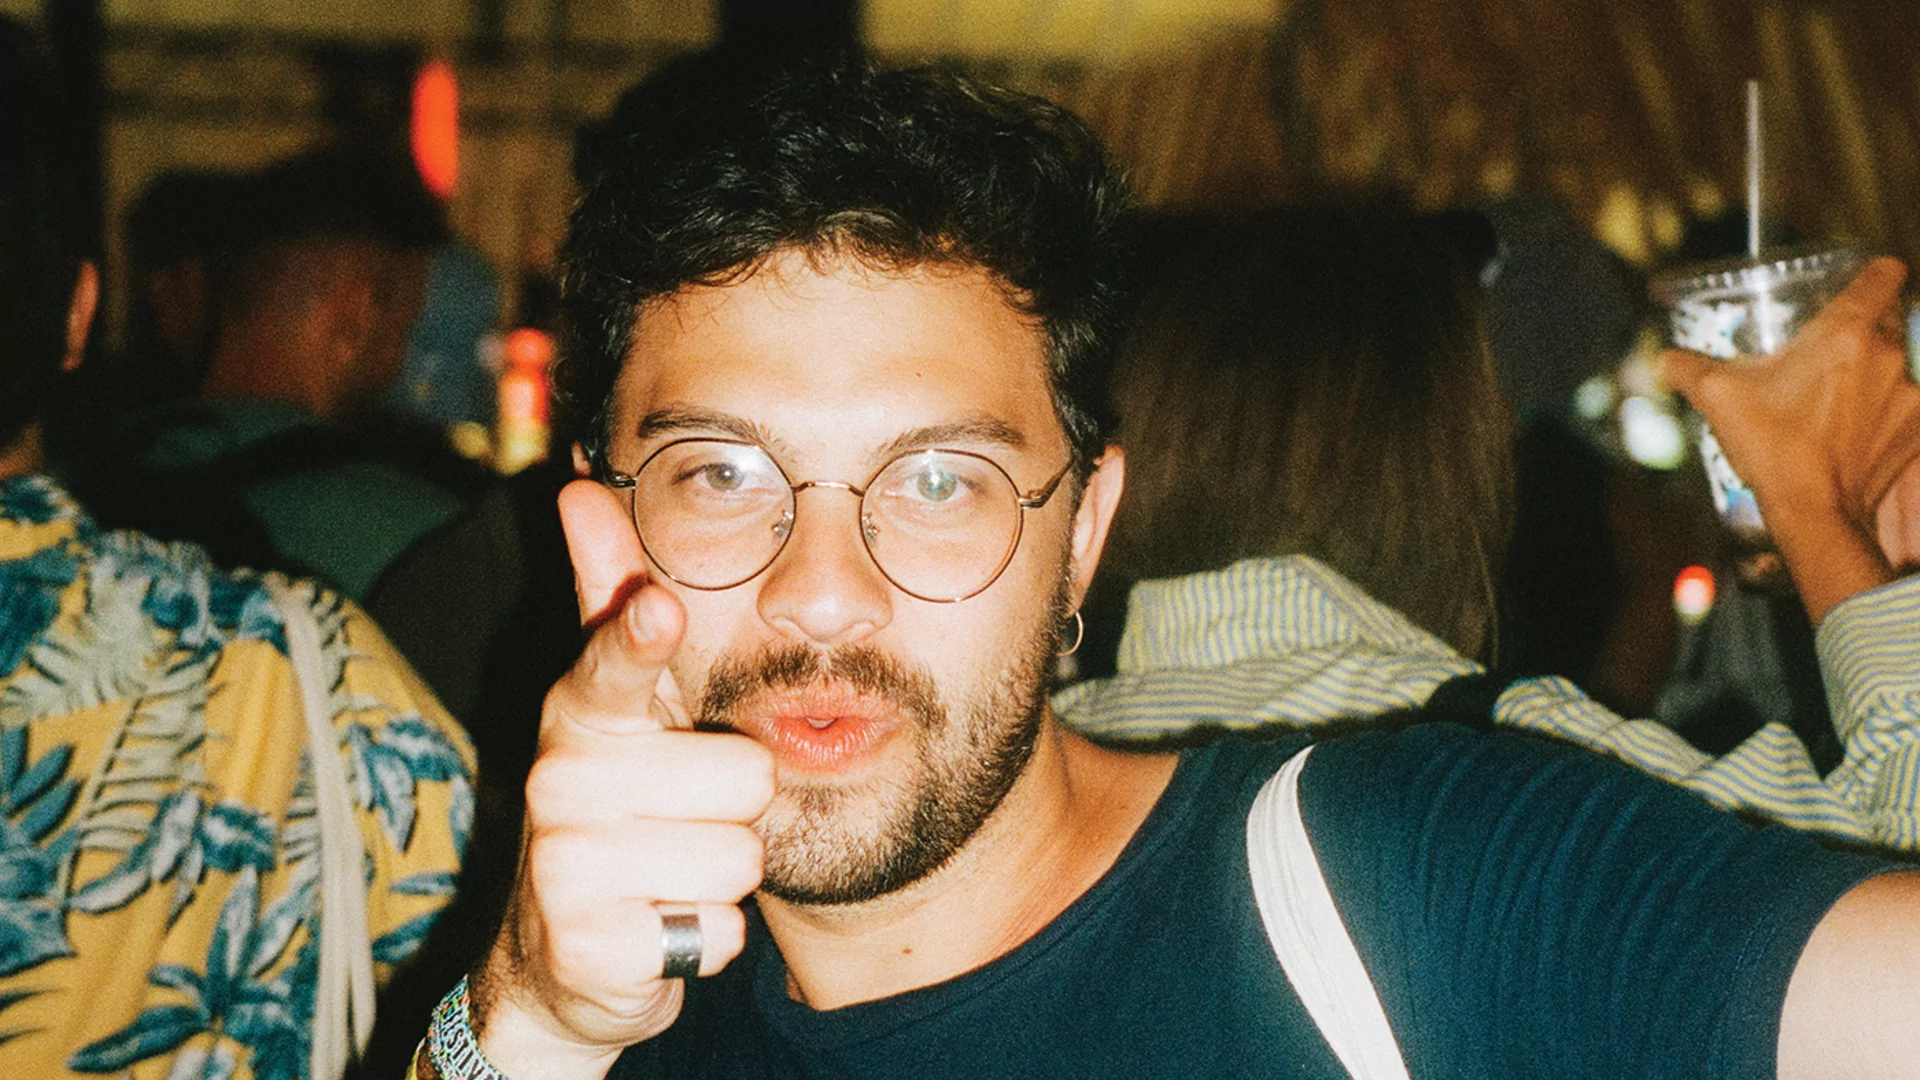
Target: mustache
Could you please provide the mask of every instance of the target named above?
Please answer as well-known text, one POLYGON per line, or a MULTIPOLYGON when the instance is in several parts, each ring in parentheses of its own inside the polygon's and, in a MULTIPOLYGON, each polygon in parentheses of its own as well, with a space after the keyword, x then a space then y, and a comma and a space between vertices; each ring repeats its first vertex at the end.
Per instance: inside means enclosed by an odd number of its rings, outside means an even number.
POLYGON ((696 728, 703 730, 734 730, 731 717, 741 704, 758 694, 776 690, 799 690, 834 682, 891 702, 922 721, 938 721, 944 714, 932 676, 870 646, 846 646, 825 653, 803 645, 767 646, 746 656, 721 658, 711 669, 694 718, 696 728))

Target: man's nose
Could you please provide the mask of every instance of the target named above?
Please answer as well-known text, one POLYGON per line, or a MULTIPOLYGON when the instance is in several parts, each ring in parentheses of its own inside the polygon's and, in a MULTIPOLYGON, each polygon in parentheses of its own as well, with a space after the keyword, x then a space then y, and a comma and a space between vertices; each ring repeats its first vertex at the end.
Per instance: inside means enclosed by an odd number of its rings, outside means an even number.
POLYGON ((757 598, 762 619, 781 632, 824 648, 857 641, 885 626, 891 619, 892 587, 869 556, 860 533, 860 499, 844 487, 823 485, 796 491, 792 531, 784 547, 766 573, 757 598))

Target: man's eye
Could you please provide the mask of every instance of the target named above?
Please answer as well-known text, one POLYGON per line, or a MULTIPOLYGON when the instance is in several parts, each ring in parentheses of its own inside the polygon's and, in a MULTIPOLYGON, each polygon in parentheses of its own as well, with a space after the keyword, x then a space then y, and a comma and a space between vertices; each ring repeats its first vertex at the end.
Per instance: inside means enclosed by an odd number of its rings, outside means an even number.
POLYGON ((720 491, 736 491, 744 485, 745 473, 735 465, 723 462, 703 466, 697 472, 703 483, 710 488, 720 491))
POLYGON ((911 490, 916 497, 927 502, 944 502, 954 498, 959 494, 963 485, 960 476, 954 472, 942 469, 925 469, 915 475, 911 490))
POLYGON ((723 460, 691 462, 676 472, 673 483, 675 489, 691 497, 702 497, 722 495, 733 496, 743 495, 769 488, 764 477, 749 466, 741 463, 723 460))

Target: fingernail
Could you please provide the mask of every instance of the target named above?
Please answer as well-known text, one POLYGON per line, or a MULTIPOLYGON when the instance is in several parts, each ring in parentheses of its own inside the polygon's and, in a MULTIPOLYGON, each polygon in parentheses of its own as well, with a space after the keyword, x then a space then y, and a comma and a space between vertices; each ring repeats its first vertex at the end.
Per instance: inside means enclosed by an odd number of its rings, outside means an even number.
POLYGON ((644 591, 637 591, 628 601, 625 615, 631 632, 636 640, 642 643, 649 642, 654 635, 654 622, 646 610, 649 605, 644 601, 644 591))

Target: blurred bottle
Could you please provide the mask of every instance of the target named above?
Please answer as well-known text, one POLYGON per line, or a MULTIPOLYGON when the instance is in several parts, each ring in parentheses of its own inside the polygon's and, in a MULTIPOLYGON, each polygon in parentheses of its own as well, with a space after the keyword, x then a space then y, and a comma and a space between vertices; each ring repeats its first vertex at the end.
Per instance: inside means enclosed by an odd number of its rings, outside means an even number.
POLYGON ((505 341, 505 365, 498 384, 498 428, 496 440, 495 468, 504 475, 511 475, 548 456, 550 439, 550 376, 554 352, 553 337, 543 330, 524 326, 509 333, 505 341))
POLYGON ((512 475, 549 456, 551 440, 551 375, 556 353, 554 330, 558 316, 558 287, 553 275, 542 268, 551 264, 550 250, 530 240, 522 251, 517 315, 504 338, 498 388, 494 466, 503 475, 512 475))

